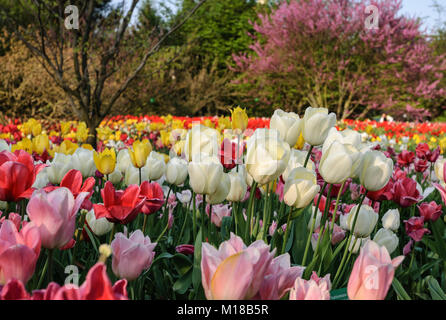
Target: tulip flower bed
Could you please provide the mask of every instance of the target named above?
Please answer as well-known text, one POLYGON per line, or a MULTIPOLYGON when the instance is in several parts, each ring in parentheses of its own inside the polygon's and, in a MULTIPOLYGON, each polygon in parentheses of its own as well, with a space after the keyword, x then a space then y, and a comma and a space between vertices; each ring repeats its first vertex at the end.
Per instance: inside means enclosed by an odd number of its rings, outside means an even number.
POLYGON ((89 133, 83 122, 46 123, 32 119, 25 122, 13 121, 0 129, 0 299, 259 299, 263 300, 346 299, 446 299, 446 244, 444 206, 446 199, 445 160, 441 155, 446 126, 441 124, 380 123, 369 121, 336 121, 336 115, 325 110, 308 107, 303 116, 278 110, 269 118, 248 118, 244 110, 235 108, 231 117, 147 117, 117 116, 104 121, 98 129, 98 147, 86 144, 89 133))

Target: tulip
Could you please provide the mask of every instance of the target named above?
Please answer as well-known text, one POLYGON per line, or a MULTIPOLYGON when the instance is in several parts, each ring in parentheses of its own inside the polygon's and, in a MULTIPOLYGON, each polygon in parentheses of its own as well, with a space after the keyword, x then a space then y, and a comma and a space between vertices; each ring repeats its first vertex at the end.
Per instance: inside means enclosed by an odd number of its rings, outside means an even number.
POLYGON ((66 155, 62 153, 56 153, 52 161, 49 166, 44 169, 48 177, 49 181, 53 184, 60 184, 64 176, 73 168, 72 157, 71 155, 66 155))
POLYGON ((342 131, 338 131, 335 127, 331 127, 329 131, 327 137, 324 142, 322 148, 322 153, 325 153, 333 142, 337 141, 343 144, 348 144, 354 146, 356 149, 360 149, 361 143, 361 138, 360 134, 356 131, 350 129, 346 129, 342 131))
POLYGON ((424 217, 411 217, 410 219, 406 220, 404 220, 405 226, 405 230, 408 236, 412 238, 413 240, 417 242, 421 241, 425 233, 430 233, 430 229, 424 228, 424 217))
POLYGON ((373 241, 368 241, 364 246, 354 264, 348 283, 347 291, 349 299, 354 300, 384 300, 391 284, 393 280, 395 269, 400 265, 404 258, 404 256, 399 256, 391 260, 390 256, 387 250, 384 246, 381 247, 373 241))
POLYGON ((120 183, 123 177, 122 173, 117 169, 115 169, 112 173, 108 175, 108 177, 107 181, 109 181, 116 185, 120 183))
POLYGON ((382 224, 383 227, 394 231, 398 230, 400 225, 400 214, 398 210, 399 209, 389 209, 383 216, 381 220, 382 224))
POLYGON ((408 167, 414 161, 415 155, 413 152, 405 150, 403 150, 398 156, 397 161, 400 166, 404 167, 408 167))
POLYGON ((217 157, 219 152, 220 147, 219 140, 219 133, 214 129, 205 126, 201 125, 194 125, 189 131, 187 135, 184 150, 187 160, 196 162, 200 162, 202 156, 217 157))
POLYGON ((378 245, 383 246, 387 249, 388 253, 391 254, 395 251, 398 246, 399 242, 399 240, 396 234, 390 230, 385 228, 382 228, 378 230, 373 239, 373 241, 377 243, 378 245))
POLYGON ((220 185, 223 174, 223 167, 220 162, 216 157, 208 157, 202 154, 201 161, 191 161, 188 166, 189 180, 190 185, 194 192, 198 194, 211 194, 215 193, 217 189, 220 185))
POLYGON ((303 167, 297 167, 291 171, 285 184, 284 189, 284 200, 287 205, 297 208, 302 208, 306 207, 310 203, 311 203, 320 190, 320 186, 318 185, 316 180, 316 176, 313 171, 310 170, 303 167))
POLYGON ((305 280, 299 277, 295 281, 294 285, 291 289, 290 293, 289 300, 330 300, 330 291, 331 287, 330 276, 329 274, 323 278, 319 278, 314 271, 310 279, 311 280, 305 280))
POLYGON ((385 156, 382 152, 378 151, 368 151, 363 154, 360 166, 359 167, 359 175, 360 183, 369 191, 376 191, 382 189, 388 182, 393 172, 393 161, 385 156))
POLYGON ((262 130, 257 130, 255 134, 251 136, 247 143, 246 168, 248 172, 257 183, 263 185, 275 180, 284 172, 288 163, 290 155, 290 149, 289 145, 279 138, 277 131, 273 130, 264 131, 262 130))
POLYGON ((393 195, 393 201, 403 207, 408 207, 418 202, 422 197, 417 187, 417 183, 415 180, 406 177, 398 180, 394 183, 392 191, 393 195))
POLYGON ((188 255, 193 255, 194 253, 194 245, 187 244, 184 244, 176 246, 175 251, 181 254, 188 255))
POLYGON ((370 239, 370 237, 360 238, 361 237, 356 237, 353 235, 351 240, 349 244, 348 251, 354 254, 357 254, 361 247, 362 248, 365 244, 365 243, 369 241, 370 239))
POLYGON ((33 191, 32 186, 35 182, 36 176, 44 166, 42 165, 34 165, 33 157, 23 150, 18 150, 13 153, 6 151, 0 152, 0 201, 17 202, 18 200, 30 197, 33 191))
POLYGON ((117 155, 117 160, 116 166, 121 173, 125 173, 128 167, 133 167, 130 155, 128 150, 127 148, 125 149, 120 149, 117 155))
POLYGON ((446 164, 446 158, 441 158, 436 161, 434 167, 435 174, 437 178, 440 182, 444 184, 445 182, 445 178, 444 174, 445 172, 444 168, 446 164))
POLYGON ((133 150, 129 149, 128 150, 129 155, 132 163, 136 168, 140 168, 146 165, 147 156, 148 157, 152 150, 152 146, 148 140, 140 141, 138 140, 133 143, 133 150))
POLYGON ((6 220, 2 222, 0 229, 0 284, 3 285, 9 280, 14 279, 21 280, 25 285, 32 276, 34 272, 37 260, 40 254, 41 242, 39 230, 31 224, 28 224, 19 232, 14 223, 10 220, 6 220))
POLYGON ((166 170, 166 165, 165 160, 163 155, 157 152, 153 151, 152 151, 147 159, 145 167, 147 174, 149 180, 157 180, 161 178, 164 174, 166 170))
POLYGON ((416 153, 417 157, 421 159, 426 160, 429 158, 430 154, 430 149, 427 143, 421 143, 417 145, 416 149, 416 153))
POLYGON ((177 192, 176 194, 176 198, 184 205, 189 205, 190 201, 191 203, 192 196, 192 192, 189 190, 184 190, 180 192, 177 192))
MULTIPOLYGON (((307 154, 308 153, 300 150, 292 149, 290 151, 290 157, 287 166, 282 175, 283 180, 286 181, 291 171, 292 170, 297 167, 303 167, 304 165, 307 154)), ((313 161, 309 158, 306 168, 307 168, 313 171, 315 170, 315 165, 313 161)))
POLYGON ((49 249, 60 248, 66 245, 73 237, 76 224, 76 214, 83 202, 90 193, 81 191, 75 199, 69 188, 61 187, 47 193, 43 190, 38 190, 34 192, 30 200, 26 209, 29 218, 33 225, 37 227, 40 233, 43 248, 49 249))
POLYGON ((95 151, 94 150, 93 157, 97 170, 100 172, 105 175, 111 174, 115 169, 116 163, 116 154, 114 149, 112 147, 111 149, 107 148, 105 150, 99 153, 95 151))
POLYGON ((201 268, 202 276, 202 283, 207 300, 230 300, 250 299, 257 295, 259 291, 269 266, 273 259, 275 253, 275 249, 270 253, 270 247, 261 240, 259 240, 246 247, 241 238, 231 233, 230 239, 222 243, 218 250, 208 243, 202 243, 202 250, 201 268))
POLYGON ((71 158, 72 167, 77 170, 81 172, 83 177, 85 178, 90 177, 94 177, 95 172, 96 170, 96 166, 93 157, 93 152, 94 151, 83 148, 78 148, 73 154, 71 158))
POLYGON ((104 188, 101 191, 101 195, 104 202, 103 204, 93 204, 95 214, 97 219, 105 217, 111 222, 115 223, 126 224, 134 220, 139 212, 140 212, 145 202, 145 199, 140 199, 140 187, 136 185, 131 185, 125 190, 120 190, 116 191, 112 183, 107 181, 104 188))
POLYGON ((230 189, 228 195, 226 196, 226 200, 233 202, 238 202, 243 200, 246 194, 247 190, 246 178, 245 177, 246 172, 243 166, 239 166, 239 172, 237 172, 234 168, 230 173, 229 171, 228 176, 230 179, 230 189))
POLYGON ((354 235, 360 237, 365 237, 369 236, 374 229, 376 224, 378 220, 378 215, 373 209, 373 208, 367 205, 362 205, 358 213, 357 214, 358 205, 355 205, 348 214, 341 215, 341 227, 347 230, 352 230, 355 217, 358 214, 358 215, 354 229, 354 235))
POLYGON ((33 150, 40 155, 44 153, 46 151, 50 150, 50 144, 48 136, 45 134, 41 134, 33 138, 32 142, 33 144, 33 150))
POLYGON ((178 186, 183 184, 184 183, 186 179, 188 174, 187 167, 187 162, 183 159, 176 157, 173 158, 168 161, 165 174, 166 178, 166 181, 171 184, 178 186))
POLYGON ((207 200, 210 204, 217 204, 223 202, 226 198, 231 188, 231 181, 228 174, 226 173, 222 173, 219 183, 215 192, 208 195, 207 200))
POLYGON ((336 141, 334 141, 322 156, 319 165, 319 173, 327 183, 336 184, 344 182, 348 178, 352 175, 353 160, 349 153, 344 145, 336 141))
POLYGON ((237 150, 238 146, 236 142, 232 142, 227 138, 225 138, 222 143, 219 151, 220 159, 221 162, 224 167, 224 168, 229 169, 229 170, 234 168, 238 164, 240 164, 240 158, 243 154, 243 150, 244 148, 243 144, 241 144, 238 151, 237 150), (238 155, 239 159, 236 159, 238 155))
POLYGON ((112 230, 113 226, 113 223, 109 222, 106 218, 101 218, 97 219, 95 215, 94 208, 87 213, 85 218, 86 220, 87 225, 95 235, 100 236, 104 235, 108 233, 112 230))
POLYGON ((0 152, 7 150, 5 151, 11 151, 11 147, 5 140, 1 139, 0 140, 0 152))
MULTIPOLYGON (((231 214, 232 208, 229 208, 229 204, 224 205, 222 204, 212 205, 212 211, 211 222, 215 224, 217 227, 221 227, 221 224, 224 217, 228 217, 232 215, 231 214)), ((210 211, 210 206, 209 203, 206 207, 206 212, 209 217, 210 211)))
POLYGON ((139 194, 140 199, 144 199, 144 204, 140 210, 145 214, 150 214, 154 213, 160 209, 164 203, 164 194, 162 189, 160 185, 156 182, 150 183, 148 181, 144 181, 140 187, 140 196, 139 194))
POLYGON ((417 207, 419 208, 420 216, 424 217, 424 221, 435 221, 441 216, 442 212, 442 205, 437 205, 436 201, 432 201, 429 203, 423 203, 417 207))
POLYGON ((246 110, 239 107, 234 108, 236 109, 231 110, 231 116, 232 120, 231 122, 232 130, 239 130, 242 132, 247 129, 248 124, 248 120, 249 120, 247 115, 246 110))
POLYGON ((304 138, 306 142, 313 146, 318 146, 323 144, 328 135, 330 129, 335 126, 336 122, 336 115, 333 113, 328 114, 328 109, 324 108, 316 108, 308 107, 306 110, 303 118, 302 129, 303 138, 304 138))
POLYGON ((130 164, 127 168, 124 175, 124 183, 127 187, 134 184, 139 185, 140 180, 139 182, 140 173, 141 173, 141 183, 145 181, 148 181, 148 176, 146 167, 142 167, 140 172, 139 169, 130 164))
POLYGON ((296 144, 301 132, 301 120, 296 113, 292 112, 287 113, 280 109, 277 109, 271 118, 270 123, 270 128, 275 129, 279 132, 280 138, 286 142, 292 147, 296 144))
POLYGON ((155 254, 154 249, 158 243, 152 243, 148 236, 145 237, 141 230, 137 230, 131 234, 128 238, 122 233, 117 233, 111 244, 113 252, 112 269, 114 274, 118 277, 127 279, 128 281, 135 280, 140 275, 143 270, 149 269, 153 261, 155 254))

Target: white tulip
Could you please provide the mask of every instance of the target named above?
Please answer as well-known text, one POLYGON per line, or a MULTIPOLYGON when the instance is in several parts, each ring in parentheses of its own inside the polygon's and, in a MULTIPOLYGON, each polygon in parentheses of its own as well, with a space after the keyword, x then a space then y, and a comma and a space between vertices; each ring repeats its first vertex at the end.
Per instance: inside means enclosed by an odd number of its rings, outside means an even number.
POLYGON ((239 172, 236 171, 235 168, 228 173, 228 175, 230 179, 230 186, 231 184, 230 190, 226 198, 228 201, 237 202, 241 201, 244 197, 247 191, 247 187, 246 178, 245 178, 243 166, 239 166, 239 172))
POLYGON ((67 172, 73 168, 71 160, 71 155, 67 155, 60 153, 56 153, 51 163, 49 163, 49 166, 45 168, 49 181, 53 184, 60 184, 60 183, 67 172))
POLYGON ((93 157, 93 151, 91 150, 85 149, 80 147, 76 149, 72 156, 72 160, 73 169, 75 169, 81 172, 83 177, 84 178, 91 177, 95 176, 96 168, 93 157))
POLYGON ((354 254, 358 253, 359 249, 363 247, 368 240, 370 240, 370 237, 361 238, 357 238, 353 235, 350 242, 348 250, 354 254))
POLYGON ((188 162, 183 159, 176 157, 170 159, 168 163, 167 163, 165 176, 168 183, 173 184, 177 186, 182 185, 186 179, 188 174, 187 169, 187 163, 188 162))
POLYGON ((270 123, 270 129, 276 129, 280 134, 280 138, 286 142, 292 147, 296 144, 301 132, 301 120, 297 114, 293 112, 285 112, 281 109, 277 109, 271 118, 270 123))
POLYGON ((373 240, 374 241, 381 246, 385 246, 390 255, 391 254, 392 254, 398 246, 399 242, 399 240, 396 234, 390 230, 385 228, 380 228, 377 232, 374 237, 373 240))
POLYGON ((336 115, 333 113, 328 114, 328 109, 324 108, 316 108, 308 107, 305 112, 303 119, 302 130, 303 137, 305 141, 311 145, 316 146, 323 144, 327 136, 330 129, 335 126, 336 122, 336 115))
POLYGON ((277 131, 268 130, 268 132, 263 130, 256 134, 256 133, 248 140, 247 144, 246 167, 247 171, 257 183, 261 185, 266 184, 278 178, 284 171, 288 163, 290 155, 290 148, 288 144, 282 140, 280 138, 277 131))
POLYGON ((398 230, 400 225, 400 214, 398 210, 399 209, 389 209, 383 216, 381 220, 382 224, 383 227, 394 231, 398 230))
POLYGON ((166 170, 166 165, 164 156, 162 154, 155 151, 152 151, 147 158, 145 167, 147 174, 149 180, 154 181, 152 180, 157 180, 163 176, 166 170))
POLYGON ((444 167, 446 160, 445 158, 438 158, 434 166, 434 171, 437 178, 440 182, 444 184, 445 183, 444 174, 444 167))
POLYGON ((49 181, 48 176, 46 172, 46 168, 43 168, 36 176, 36 178, 34 184, 31 186, 36 189, 40 189, 45 187, 48 185, 49 181))
POLYGON ((313 201, 314 197, 316 196, 320 189, 320 187, 317 183, 315 172, 303 167, 299 167, 292 170, 289 175, 284 187, 284 200, 287 205, 292 206, 298 208, 303 208, 313 201))
POLYGON ((121 172, 117 169, 115 169, 114 172, 108 175, 108 181, 109 181, 113 184, 117 184, 121 182, 123 176, 121 172))
POLYGON ((0 152, 7 150, 5 151, 11 151, 11 147, 5 140, 1 139, 0 140, 0 152))
MULTIPOLYGON (((290 157, 287 166, 282 175, 283 180, 286 181, 288 177, 290 172, 295 168, 299 167, 303 167, 305 160, 307 156, 307 152, 295 149, 291 149, 290 152, 290 157)), ((309 158, 306 168, 311 170, 314 171, 315 169, 315 165, 313 161, 309 158)))
POLYGON ((125 173, 128 167, 133 165, 132 164, 131 159, 127 148, 123 149, 122 149, 118 152, 116 160, 116 167, 122 172, 120 173, 125 173))
MULTIPOLYGON (((124 175, 124 184, 127 186, 134 184, 139 185, 139 169, 130 164, 127 168, 124 175)), ((149 181, 146 167, 142 167, 141 170, 141 183, 144 181, 149 181)))
POLYGON ((226 173, 222 173, 219 183, 215 192, 210 194, 206 197, 206 201, 210 204, 218 204, 224 201, 226 198, 231 188, 231 180, 228 174, 226 173))
POLYGON ((336 127, 332 127, 329 131, 326 139, 323 144, 322 151, 323 154, 335 140, 343 144, 349 144, 353 146, 358 149, 360 148, 361 142, 361 135, 356 131, 350 129, 346 129, 342 131, 337 131, 336 127))
POLYGON ((320 161, 319 168, 319 173, 327 183, 336 184, 342 183, 346 180, 352 175, 353 161, 352 156, 351 158, 350 153, 344 145, 338 141, 334 141, 322 156, 320 161))
POLYGON ((393 163, 392 159, 386 157, 382 152, 374 150, 365 152, 362 156, 361 163, 359 169, 359 179, 361 184, 369 191, 377 191, 383 188, 388 182, 393 173, 393 163))
MULTIPOLYGON (((357 236, 361 237, 365 237, 369 236, 374 229, 376 224, 378 220, 378 215, 373 209, 373 208, 367 205, 362 205, 360 209, 358 217, 355 224, 354 233, 357 236)), ((350 230, 351 231, 356 214, 357 209, 359 205, 355 205, 348 214, 341 215, 340 217, 341 227, 346 230, 350 230)))
POLYGON ((184 152, 188 161, 193 161, 198 162, 201 160, 194 157, 200 157, 200 155, 217 156, 220 148, 219 143, 219 134, 217 130, 210 128, 200 124, 201 125, 195 125, 191 128, 187 134, 184 148, 184 152))
POLYGON ((205 155, 200 156, 201 161, 191 161, 188 165, 188 169, 190 185, 194 192, 198 194, 211 194, 215 193, 220 184, 223 174, 223 167, 218 158, 214 157, 209 157, 205 155))
POLYGON ((109 222, 106 218, 102 218, 96 219, 95 213, 94 212, 94 208, 87 213, 85 218, 88 225, 94 234, 98 236, 101 236, 111 231, 113 227, 113 223, 109 222))
POLYGON ((184 190, 181 192, 177 192, 176 194, 176 198, 184 205, 189 205, 190 202, 192 198, 192 192, 189 190, 184 190))

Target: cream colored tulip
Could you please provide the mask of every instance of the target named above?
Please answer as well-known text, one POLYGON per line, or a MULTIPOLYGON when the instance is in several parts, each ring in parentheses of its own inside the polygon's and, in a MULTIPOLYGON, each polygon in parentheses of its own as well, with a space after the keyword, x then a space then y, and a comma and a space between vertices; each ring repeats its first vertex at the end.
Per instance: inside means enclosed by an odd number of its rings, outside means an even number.
MULTIPOLYGON (((354 229, 354 234, 359 237, 365 237, 369 236, 374 229, 376 224, 378 220, 378 215, 373 209, 373 208, 367 205, 362 205, 360 209, 359 213, 354 229)), ((342 228, 346 230, 352 230, 355 218, 358 205, 355 205, 348 214, 341 215, 340 220, 342 228)))
MULTIPOLYGON (((303 151, 295 149, 291 149, 290 152, 290 157, 287 166, 282 175, 283 180, 286 181, 290 172, 295 168, 299 167, 303 167, 307 156, 308 151, 303 151)), ((313 171, 315 170, 315 166, 314 162, 310 159, 309 158, 306 168, 311 170, 313 171)))
POLYGON ((193 191, 198 194, 207 194, 207 195, 215 193, 220 184, 223 174, 223 167, 217 157, 209 157, 203 154, 199 157, 201 161, 193 161, 189 162, 188 167, 189 179, 190 185, 193 191))
POLYGON ((275 129, 279 132, 280 138, 286 142, 292 147, 295 145, 298 139, 301 132, 301 120, 297 114, 293 112, 286 112, 280 109, 277 109, 271 118, 270 123, 270 128, 275 129))
POLYGON ((183 159, 176 157, 172 158, 171 158, 167 164, 166 169, 165 175, 166 177, 166 181, 171 184, 173 184, 177 186, 182 185, 186 179, 188 174, 187 166, 187 162, 183 159))
POLYGON ((303 137, 307 143, 311 145, 316 146, 322 145, 327 137, 328 133, 331 128, 335 126, 336 122, 336 115, 333 113, 328 114, 328 109, 324 108, 316 108, 308 107, 305 112, 303 119, 302 130, 303 137))
POLYGON ((219 133, 214 129, 205 126, 201 125, 194 125, 189 131, 186 137, 186 140, 184 148, 184 152, 188 161, 200 161, 200 159, 195 159, 195 157, 199 157, 201 155, 213 156, 217 156, 220 148, 219 141, 219 133))
POLYGON ((313 201, 314 197, 319 193, 320 187, 317 183, 316 175, 313 171, 303 167, 297 167, 291 171, 285 184, 284 189, 284 200, 287 205, 298 208, 304 208, 313 201))
POLYGON ((392 159, 386 157, 382 152, 374 150, 375 151, 368 151, 363 154, 359 170, 359 179, 361 184, 369 191, 377 191, 383 188, 388 182, 393 173, 393 163, 392 159))
POLYGON ((351 158, 350 153, 344 145, 338 141, 334 141, 326 151, 322 155, 319 165, 319 172, 322 177, 327 183, 336 184, 342 183, 346 180, 352 175, 353 161, 352 156, 351 158))

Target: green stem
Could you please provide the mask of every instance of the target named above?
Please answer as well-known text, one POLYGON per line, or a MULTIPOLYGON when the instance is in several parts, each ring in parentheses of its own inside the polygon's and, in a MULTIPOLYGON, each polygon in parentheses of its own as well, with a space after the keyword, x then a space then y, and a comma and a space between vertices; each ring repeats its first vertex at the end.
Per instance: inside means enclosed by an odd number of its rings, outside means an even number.
POLYGON ((158 237, 155 242, 158 243, 159 243, 159 242, 162 237, 166 232, 168 230, 169 222, 169 218, 168 216, 166 225, 165 227, 161 233, 158 237))
POLYGON ((114 237, 114 235, 116 231, 116 223, 113 223, 113 225, 109 240, 109 241, 110 246, 114 237))
POLYGON ((252 231, 252 222, 251 224, 252 217, 253 211, 252 213, 253 204, 253 200, 256 190, 257 186, 257 182, 253 181, 250 192, 250 195, 248 204, 247 217, 247 221, 245 231, 245 243, 248 245, 251 241, 250 242, 252 231))
POLYGON ((49 256, 47 256, 47 258, 45 262, 44 267, 43 267, 41 275, 36 289, 41 289, 41 285, 42 287, 44 277, 45 277, 49 262, 49 256))
POLYGON ((80 223, 77 230, 78 232, 76 236, 76 241, 75 245, 73 249, 73 253, 71 262, 72 264, 75 262, 75 258, 78 246, 79 246, 82 233, 85 222, 86 215, 86 211, 82 210, 81 211, 80 223))
POLYGON ((196 241, 197 231, 197 225, 196 208, 196 197, 195 192, 192 192, 193 202, 193 233, 194 241, 196 241))
POLYGON ((48 273, 49 283, 52 282, 53 278, 53 249, 48 249, 48 273))
POLYGON ((334 225, 336 218, 337 212, 340 199, 341 194, 345 184, 345 181, 344 181, 341 186, 337 196, 335 207, 332 217, 332 221, 330 229, 330 242, 332 239, 334 227, 334 225))
POLYGON ((290 208, 290 209, 287 220, 286 228, 284 238, 284 242, 283 240, 281 254, 285 254, 286 244, 288 240, 289 234, 291 227, 291 226, 290 222, 293 211, 293 208, 290 208))
POLYGON ((302 262, 301 266, 305 266, 307 256, 310 244, 311 244, 311 240, 312 234, 314 230, 317 214, 318 207, 322 196, 325 189, 327 185, 327 182, 324 182, 324 184, 320 192, 312 217, 312 223, 310 231, 308 236, 307 239, 306 245, 302 262))
POLYGON ((145 235, 147 223, 148 217, 149 215, 148 214, 144 214, 143 226, 142 231, 144 235, 145 235))
POLYGON ((304 167, 306 167, 311 155, 312 151, 314 147, 314 146, 311 145, 306 157, 304 164, 304 167))

